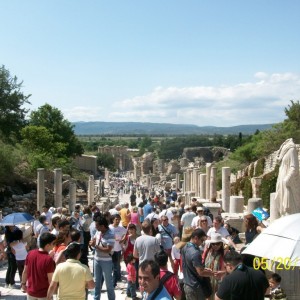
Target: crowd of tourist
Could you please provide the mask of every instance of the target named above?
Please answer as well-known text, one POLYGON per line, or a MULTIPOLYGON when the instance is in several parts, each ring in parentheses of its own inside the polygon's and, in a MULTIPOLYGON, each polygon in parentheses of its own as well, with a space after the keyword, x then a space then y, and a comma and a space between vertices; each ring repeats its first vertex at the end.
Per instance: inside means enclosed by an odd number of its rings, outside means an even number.
MULTIPOLYGON (((112 206, 105 212, 100 212, 95 202, 89 206, 75 205, 75 211, 69 213, 66 208, 49 208, 45 205, 42 212, 36 212, 32 230, 32 241, 29 245, 23 241, 22 231, 16 226, 6 226, 5 233, 6 252, 8 264, 6 279, 6 287, 15 288, 15 276, 18 269, 21 282, 21 289, 26 292, 28 300, 49 299, 57 292, 58 299, 87 299, 88 289, 93 289, 94 300, 100 300, 104 281, 109 300, 115 300, 115 290, 122 279, 121 262, 125 261, 127 283, 126 296, 135 300, 139 299, 136 292, 140 292, 144 300, 186 299, 190 300, 219 299, 264 299, 266 292, 272 300, 274 291, 280 289, 280 277, 276 274, 272 276, 269 283, 264 273, 243 262, 243 256, 235 250, 236 244, 241 242, 238 235, 238 231, 223 220, 220 214, 214 216, 194 198, 189 205, 181 201, 179 190, 150 191, 138 185, 133 185, 125 189, 125 185, 111 184, 113 188, 117 187, 119 195, 130 192, 130 201, 112 206), (90 250, 93 254, 91 272, 89 266, 90 250)), ((256 229, 255 217, 250 215, 245 217, 246 235, 246 243, 251 242, 258 233, 256 229)))

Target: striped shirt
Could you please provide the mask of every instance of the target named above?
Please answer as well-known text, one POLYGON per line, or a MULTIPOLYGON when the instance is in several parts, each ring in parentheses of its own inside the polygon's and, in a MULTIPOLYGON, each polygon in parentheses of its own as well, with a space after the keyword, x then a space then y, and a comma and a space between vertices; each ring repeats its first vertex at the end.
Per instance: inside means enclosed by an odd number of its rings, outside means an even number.
MULTIPOLYGON (((110 229, 108 229, 103 235, 99 230, 95 235, 96 241, 96 245, 99 245, 105 247, 109 245, 113 247, 111 248, 114 248, 115 239, 114 236, 114 232, 110 229)), ((104 261, 108 261, 112 260, 111 253, 105 252, 98 249, 95 249, 95 254, 94 256, 95 260, 100 261, 100 260, 104 261)))

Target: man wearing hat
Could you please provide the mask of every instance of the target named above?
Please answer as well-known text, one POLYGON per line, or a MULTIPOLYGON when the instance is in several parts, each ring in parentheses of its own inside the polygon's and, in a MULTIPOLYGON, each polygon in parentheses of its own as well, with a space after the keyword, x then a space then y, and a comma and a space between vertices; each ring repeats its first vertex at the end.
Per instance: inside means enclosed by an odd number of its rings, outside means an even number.
POLYGON ((189 205, 185 205, 184 210, 185 208, 185 212, 182 216, 181 219, 181 224, 183 227, 183 232, 186 228, 190 227, 193 219, 196 215, 195 213, 191 211, 191 206, 189 205))
POLYGON ((184 289, 186 297, 186 299, 193 300, 205 300, 206 296, 204 290, 205 289, 203 277, 208 277, 213 276, 213 271, 209 269, 205 269, 205 267, 202 261, 202 252, 199 247, 203 244, 206 239, 206 235, 204 231, 198 228, 192 232, 190 240, 183 248, 181 252, 182 254, 182 260, 184 289))
POLYGON ((197 211, 198 215, 193 218, 191 226, 195 229, 200 227, 200 219, 202 216, 206 219, 208 227, 211 227, 212 225, 212 221, 210 217, 209 216, 205 216, 204 213, 204 208, 202 206, 198 206, 200 207, 197 207, 197 211))

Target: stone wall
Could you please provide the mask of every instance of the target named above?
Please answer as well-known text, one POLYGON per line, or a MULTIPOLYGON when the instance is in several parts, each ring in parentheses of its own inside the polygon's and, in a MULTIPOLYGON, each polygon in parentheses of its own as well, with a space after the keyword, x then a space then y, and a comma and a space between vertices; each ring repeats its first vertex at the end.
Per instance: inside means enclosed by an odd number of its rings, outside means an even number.
POLYGON ((76 166, 81 170, 89 172, 95 176, 97 175, 97 158, 96 156, 86 155, 80 155, 82 156, 77 156, 74 160, 76 166))
POLYGON ((107 145, 102 147, 98 147, 98 153, 109 154, 113 156, 115 160, 115 165, 118 170, 125 171, 130 170, 132 167, 132 163, 131 158, 129 154, 129 150, 127 146, 107 146, 107 145))

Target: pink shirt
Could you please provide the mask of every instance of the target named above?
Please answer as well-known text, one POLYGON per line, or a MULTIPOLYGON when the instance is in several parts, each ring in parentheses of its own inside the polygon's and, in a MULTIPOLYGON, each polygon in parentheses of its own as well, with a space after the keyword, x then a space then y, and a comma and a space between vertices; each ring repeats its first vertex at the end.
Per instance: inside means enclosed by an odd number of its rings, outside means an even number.
POLYGON ((139 215, 137 212, 132 212, 131 215, 131 223, 137 225, 138 225, 139 215))
POLYGON ((128 272, 127 279, 127 280, 131 282, 135 282, 136 280, 136 270, 134 264, 130 263, 128 263, 126 268, 127 274, 128 272))

